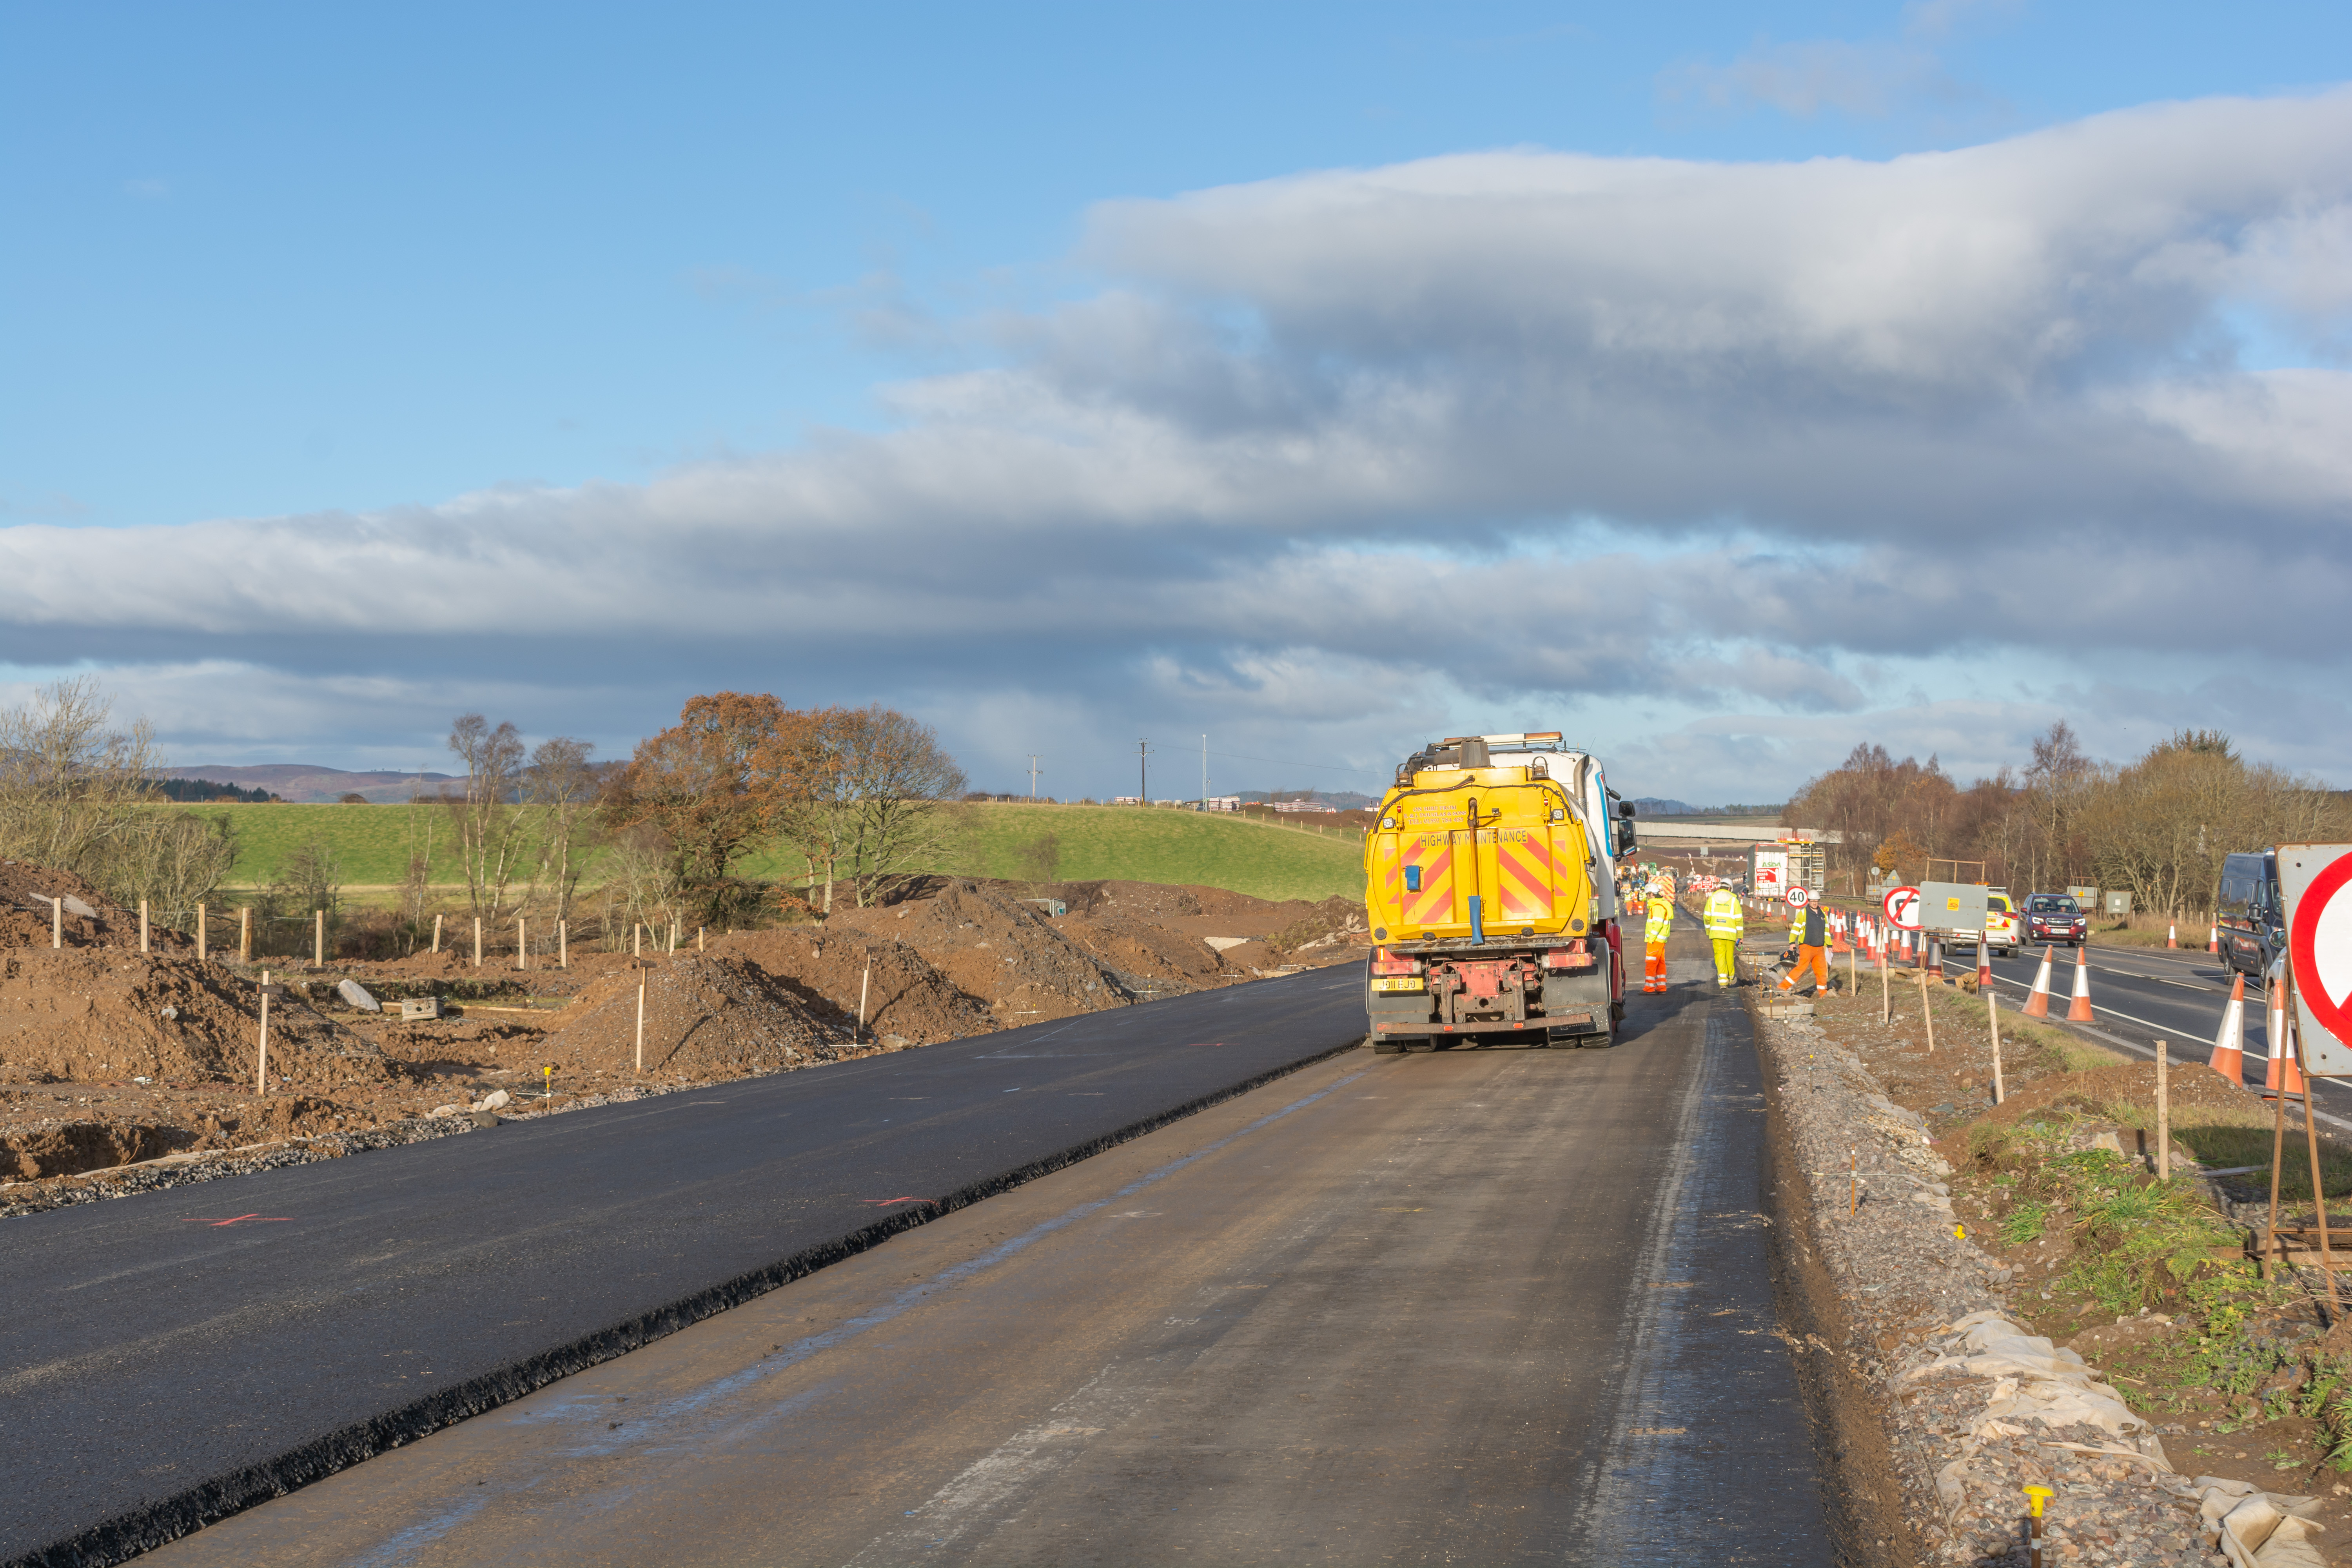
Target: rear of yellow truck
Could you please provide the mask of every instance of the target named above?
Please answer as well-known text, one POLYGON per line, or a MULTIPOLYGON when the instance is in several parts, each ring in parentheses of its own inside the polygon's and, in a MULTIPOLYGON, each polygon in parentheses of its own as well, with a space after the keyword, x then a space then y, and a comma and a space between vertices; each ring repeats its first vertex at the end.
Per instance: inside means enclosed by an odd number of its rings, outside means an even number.
POLYGON ((1557 732, 1453 737, 1424 749, 1401 764, 1364 847, 1368 908, 1374 943, 1366 977, 1370 1031, 1376 1051, 1389 1053, 1468 1042, 1607 1047, 1622 1015, 1623 968, 1613 876, 1614 858, 1633 848, 1632 805, 1618 802, 1592 756, 1563 746, 1557 732))

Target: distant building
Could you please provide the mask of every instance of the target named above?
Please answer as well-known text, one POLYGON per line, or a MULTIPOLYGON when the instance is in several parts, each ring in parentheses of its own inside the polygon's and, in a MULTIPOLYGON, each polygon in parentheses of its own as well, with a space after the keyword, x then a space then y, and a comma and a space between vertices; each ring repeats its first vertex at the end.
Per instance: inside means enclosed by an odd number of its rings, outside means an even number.
POLYGON ((1337 814, 1339 807, 1313 801, 1277 801, 1273 804, 1273 809, 1279 813, 1308 813, 1337 814))
POLYGON ((1239 795, 1209 796, 1203 805, 1207 811, 1227 812, 1238 812, 1243 803, 1239 795))

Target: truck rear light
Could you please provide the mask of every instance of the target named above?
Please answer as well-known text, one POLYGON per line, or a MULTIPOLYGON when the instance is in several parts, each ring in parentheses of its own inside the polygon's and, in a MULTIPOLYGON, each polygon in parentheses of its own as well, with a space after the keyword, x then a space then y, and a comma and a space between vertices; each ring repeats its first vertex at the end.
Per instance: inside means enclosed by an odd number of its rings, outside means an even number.
POLYGON ((1580 941, 1567 948, 1548 950, 1543 958, 1543 966, 1548 969, 1574 969, 1592 966, 1597 961, 1596 956, 1587 951, 1585 942, 1580 941))
POLYGON ((1385 948, 1376 949, 1371 966, 1374 974, 1390 975, 1408 975, 1421 973, 1423 966, 1419 961, 1410 958, 1391 956, 1385 948))

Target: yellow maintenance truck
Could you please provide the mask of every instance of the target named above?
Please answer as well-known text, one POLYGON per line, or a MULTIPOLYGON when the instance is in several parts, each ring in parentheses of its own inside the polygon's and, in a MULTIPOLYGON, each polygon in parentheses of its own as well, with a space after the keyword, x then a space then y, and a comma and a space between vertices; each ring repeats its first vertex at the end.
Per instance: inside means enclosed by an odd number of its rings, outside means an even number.
POLYGON ((1596 758, 1563 745, 1557 732, 1453 737, 1425 748, 1401 764, 1364 847, 1368 909, 1374 945, 1366 978, 1370 1036, 1377 1052, 1431 1049, 1480 1037, 1559 1047, 1611 1046, 1623 1009, 1623 961, 1614 881, 1614 859, 1634 849, 1633 807, 1608 788, 1596 758))

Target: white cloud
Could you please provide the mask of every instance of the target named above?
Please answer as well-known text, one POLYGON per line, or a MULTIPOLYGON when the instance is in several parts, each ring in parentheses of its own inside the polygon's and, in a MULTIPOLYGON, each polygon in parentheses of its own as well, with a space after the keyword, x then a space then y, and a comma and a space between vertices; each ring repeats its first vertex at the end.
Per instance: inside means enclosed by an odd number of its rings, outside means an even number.
MULTIPOLYGON (((2343 444, 2352 377, 2317 367, 2242 373, 2227 349, 2231 310, 2278 310, 2318 344, 2344 329, 2343 238, 2352 231, 2352 91, 2157 106, 1945 154, 1738 166, 1507 151, 1308 175, 1097 209, 1084 247, 1107 285, 1070 308, 962 324, 996 363, 889 389, 897 429, 674 471, 647 485, 499 490, 395 510, 111 531, 29 525, 0 529, 0 658, 159 668, 225 660, 322 715, 374 706, 399 727, 496 688, 537 728, 603 734, 652 727, 694 689, 766 685, 802 701, 890 698, 933 713, 961 743, 1009 760, 1057 740, 1003 736, 989 721, 1255 733, 1260 749, 1312 731, 1317 755, 1368 765, 1475 710, 1517 723, 1549 711, 1628 739, 1712 711, 1780 776, 1823 765, 1799 754, 1888 716, 1877 662, 2074 668, 2086 700, 2214 624, 2216 587, 2260 573, 2267 679, 2337 683, 2345 661, 2331 614, 2352 589, 2352 456, 2343 444), (354 687, 394 669, 399 691, 354 687)), ((1947 713, 1994 755, 2022 720, 1990 697, 1947 713)))

